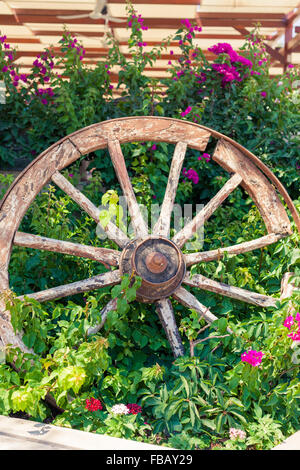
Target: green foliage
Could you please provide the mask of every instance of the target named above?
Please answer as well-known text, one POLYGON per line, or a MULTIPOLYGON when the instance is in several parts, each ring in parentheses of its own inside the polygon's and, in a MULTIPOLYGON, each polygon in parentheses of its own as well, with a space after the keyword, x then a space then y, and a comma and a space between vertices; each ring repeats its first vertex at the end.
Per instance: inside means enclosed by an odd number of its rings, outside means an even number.
MULTIPOLYGON (((4 167, 15 165, 20 159, 29 161, 50 145, 66 135, 81 128, 100 121, 127 116, 152 115, 186 119, 212 128, 223 133, 236 140, 262 159, 276 174, 289 189, 292 197, 297 197, 297 182, 299 175, 299 115, 298 111, 299 97, 296 84, 299 79, 299 70, 289 68, 285 74, 272 79, 269 72, 270 60, 257 29, 253 30, 237 54, 252 61, 251 67, 238 62, 233 63, 241 79, 223 82, 223 76, 208 63, 202 51, 194 42, 195 32, 183 26, 159 45, 144 53, 143 29, 132 6, 128 4, 127 8, 130 37, 128 44, 131 56, 126 58, 117 41, 109 34, 107 40, 107 54, 104 61, 98 61, 93 69, 83 64, 84 50, 79 40, 66 31, 62 35, 59 54, 55 54, 52 48, 46 50, 34 61, 30 73, 25 77, 19 73, 18 66, 8 58, 10 54, 14 57, 15 51, 0 41, 0 78, 4 80, 7 89, 6 104, 2 106, 0 149, 0 161, 4 167), (177 42, 181 52, 180 60, 171 60, 168 69, 171 75, 159 81, 146 75, 146 67, 154 67, 171 42, 177 42), (117 83, 113 85, 111 79, 118 67, 117 83), (53 72, 56 65, 61 68, 60 76, 53 72), (114 90, 121 91, 121 98, 115 98, 114 90), (191 111, 184 116, 180 115, 189 107, 191 111), (17 88, 14 76, 19 77, 17 88)), ((160 190, 156 193, 157 182, 164 180, 168 171, 168 162, 172 153, 172 145, 167 149, 158 144, 156 159, 154 163, 152 147, 137 145, 132 165, 133 173, 141 168, 157 196, 161 197, 160 190)), ((89 156, 111 189, 115 180, 107 151, 97 150, 89 156)), ((205 186, 204 197, 211 195, 213 189, 210 181, 220 174, 214 169, 207 178, 199 172, 199 187, 205 186)), ((228 53, 217 54, 213 65, 232 65, 228 53)), ((203 167, 197 159, 197 152, 191 151, 191 168, 203 167)), ((210 141, 208 148, 209 152, 213 150, 214 142, 210 141)), ((185 193, 190 188, 184 185, 185 193)))

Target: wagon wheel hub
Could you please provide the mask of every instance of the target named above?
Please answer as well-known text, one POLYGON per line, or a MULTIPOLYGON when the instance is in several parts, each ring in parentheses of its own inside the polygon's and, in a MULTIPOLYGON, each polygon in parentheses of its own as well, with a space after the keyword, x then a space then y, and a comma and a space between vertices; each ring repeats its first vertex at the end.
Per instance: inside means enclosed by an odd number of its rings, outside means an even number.
POLYGON ((170 296, 182 283, 185 273, 185 265, 183 255, 180 249, 170 240, 161 236, 157 237, 151 236, 145 239, 136 239, 127 244, 122 253, 120 261, 120 270, 122 274, 136 275, 142 278, 142 285, 137 291, 137 300, 144 302, 152 302, 156 300, 170 296))
POLYGON ((167 259, 162 253, 158 252, 152 252, 147 255, 146 260, 146 265, 147 269, 151 271, 153 273, 162 273, 166 268, 168 264, 168 260, 167 259))

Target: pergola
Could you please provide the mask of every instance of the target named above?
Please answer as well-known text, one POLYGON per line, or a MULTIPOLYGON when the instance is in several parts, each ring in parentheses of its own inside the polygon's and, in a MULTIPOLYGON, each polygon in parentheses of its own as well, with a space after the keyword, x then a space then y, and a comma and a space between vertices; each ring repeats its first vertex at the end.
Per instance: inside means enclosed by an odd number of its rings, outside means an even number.
MULTIPOLYGON (((215 55, 207 49, 217 42, 230 42, 234 48, 240 47, 255 24, 261 24, 261 32, 265 37, 265 46, 271 57, 271 75, 277 75, 283 72, 289 63, 300 64, 300 5, 297 0, 223 0, 154 0, 147 4, 142 0, 132 1, 138 13, 142 15, 149 29, 143 33, 147 44, 145 51, 159 44, 168 36, 176 31, 181 24, 181 20, 186 18, 197 22, 202 28, 202 32, 196 35, 196 44, 202 48, 208 60, 213 60, 215 55)), ((46 47, 52 46, 57 47, 64 27, 75 34, 82 42, 86 51, 84 62, 92 66, 99 60, 104 59, 107 55, 106 33, 110 31, 120 43, 122 52, 129 55, 128 44, 129 31, 125 19, 126 0, 107 0, 107 18, 94 19, 88 15, 95 9, 95 1, 65 0, 53 0, 49 2, 18 0, 0 1, 0 31, 7 36, 7 41, 18 48, 16 60, 21 66, 21 71, 25 72, 29 70, 35 57, 46 47), (69 19, 61 18, 70 15, 86 15, 86 17, 69 19)), ((159 78, 167 76, 168 61, 181 53, 176 42, 170 45, 152 68, 146 69, 146 74, 159 78), (172 48, 173 55, 169 54, 172 48)), ((116 76, 111 81, 118 80, 116 76)))

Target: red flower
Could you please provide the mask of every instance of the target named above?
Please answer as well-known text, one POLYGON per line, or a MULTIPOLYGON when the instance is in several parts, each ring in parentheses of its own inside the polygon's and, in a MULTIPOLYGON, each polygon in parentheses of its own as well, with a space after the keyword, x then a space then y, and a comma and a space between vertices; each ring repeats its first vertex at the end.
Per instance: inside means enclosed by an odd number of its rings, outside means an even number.
POLYGON ((100 401, 101 400, 95 399, 93 397, 89 399, 86 399, 86 404, 85 408, 89 410, 89 411, 93 411, 102 410, 103 407, 100 401))
POLYGON ((137 414, 142 412, 142 407, 136 404, 127 404, 127 408, 129 409, 129 414, 137 414))

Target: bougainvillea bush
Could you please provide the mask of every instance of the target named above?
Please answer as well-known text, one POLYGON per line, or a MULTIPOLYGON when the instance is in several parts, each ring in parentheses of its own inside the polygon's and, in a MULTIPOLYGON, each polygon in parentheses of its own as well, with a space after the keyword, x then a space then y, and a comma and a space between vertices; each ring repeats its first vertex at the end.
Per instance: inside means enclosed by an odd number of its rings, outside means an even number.
MULTIPOLYGON (((186 352, 184 357, 174 359, 153 305, 135 301, 140 279, 123 277, 121 285, 42 304, 29 298, 21 301, 17 296, 84 279, 106 271, 106 266, 91 260, 19 247, 13 247, 9 270, 11 291, 4 294, 15 331, 23 331, 23 339, 32 354, 9 349, 0 352, 0 414, 22 417, 77 429, 185 449, 269 449, 299 429, 300 411, 299 401, 300 325, 299 291, 295 290, 291 298, 280 301, 280 283, 285 272, 295 272, 293 281, 299 286, 299 237, 293 223, 294 235, 270 246, 236 256, 227 255, 219 260, 193 266, 191 271, 229 284, 278 298, 277 306, 267 309, 201 290, 192 292, 220 318, 210 326, 194 311, 173 302, 176 319, 186 352), (112 297, 118 298, 116 310, 109 313, 100 329, 100 312, 112 297)), ((98 63, 92 70, 81 63, 85 53, 79 42, 67 32, 62 37, 60 59, 51 49, 37 57, 29 75, 20 75, 13 61, 14 51, 1 39, 1 72, 8 90, 1 133, 1 165, 15 164, 24 155, 31 158, 65 135, 94 122, 122 116, 141 115, 168 116, 201 123, 224 133, 243 144, 268 164, 286 185, 299 211, 297 144, 299 125, 297 114, 297 92, 292 88, 299 72, 290 66, 285 76, 269 78, 269 60, 258 32, 254 31, 240 51, 234 51, 229 44, 211 45, 216 57, 214 63, 208 64, 199 48, 193 46, 195 27, 185 19, 172 41, 177 41, 182 53, 169 62, 171 77, 162 80, 162 85, 145 75, 145 67, 154 64, 164 50, 164 45, 149 52, 142 35, 148 23, 129 7, 128 26, 131 30, 129 46, 133 54, 130 60, 125 58, 112 38, 106 60, 98 63), (122 98, 115 99, 112 94, 116 87, 124 89, 122 98), (119 68, 118 83, 112 81, 116 64, 119 68), (59 68, 60 76, 52 71, 59 68)), ((116 248, 112 241, 98 239, 95 222, 59 189, 50 184, 37 197, 27 212, 20 227, 21 231, 88 245, 116 248)), ((238 187, 204 226, 203 249, 208 250, 248 241, 266 235, 266 229, 253 202, 238 187)), ((154 201, 161 204, 174 146, 161 143, 145 142, 124 145, 124 153, 137 200, 149 209, 154 201)), ((224 185, 226 173, 211 160, 214 142, 203 152, 188 150, 178 187, 177 204, 204 203, 224 185)), ((64 170, 63 175, 97 205, 107 205, 109 210, 101 212, 102 222, 114 213, 121 193, 108 154, 102 150, 89 155, 91 171, 87 182, 80 181, 79 161, 64 170)), ((11 181, 10 176, 0 176, 1 192, 11 181)))
MULTIPOLYGON (((5 35, 0 38, 0 79, 4 80, 7 89, 6 104, 1 106, 0 166, 13 166, 22 158, 32 159, 50 145, 71 132, 93 123, 122 116, 145 115, 167 116, 195 121, 228 135, 243 145, 267 163, 296 197, 300 163, 299 150, 299 97, 297 89, 299 82, 299 71, 290 63, 285 74, 272 78, 269 73, 270 59, 257 29, 253 31, 241 49, 236 51, 227 43, 212 44, 209 50, 215 54, 214 63, 208 63, 199 47, 195 45, 195 33, 201 34, 201 28, 191 25, 188 20, 182 20, 182 26, 173 37, 169 37, 158 47, 151 49, 143 39, 143 32, 147 28, 146 21, 128 5, 128 27, 131 33, 128 43, 132 58, 125 57, 113 37, 108 38, 107 57, 93 66, 83 63, 86 53, 79 40, 66 31, 61 40, 59 55, 54 48, 47 49, 36 57, 28 74, 19 73, 18 66, 14 60, 16 52, 6 41, 5 35), (168 64, 170 77, 159 80, 147 76, 146 68, 154 66, 171 41, 179 43, 180 54, 171 50, 170 55, 174 57, 168 64), (115 99, 112 92, 117 89, 123 90, 121 99, 115 99)), ((107 163, 105 154, 99 151, 89 157, 95 158, 94 165, 102 171, 103 176, 113 178, 105 170, 107 163)))

